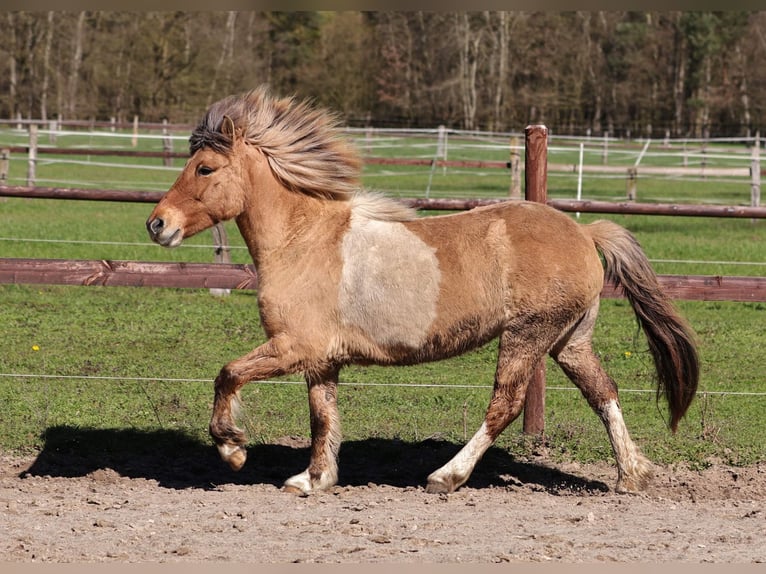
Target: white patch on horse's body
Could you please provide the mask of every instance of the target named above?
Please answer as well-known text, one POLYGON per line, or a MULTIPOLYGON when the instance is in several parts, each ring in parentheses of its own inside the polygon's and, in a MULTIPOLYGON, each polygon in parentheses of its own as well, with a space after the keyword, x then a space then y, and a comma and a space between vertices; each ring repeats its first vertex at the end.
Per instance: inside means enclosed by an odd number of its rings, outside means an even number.
POLYGON ((371 340, 384 347, 401 345, 417 349, 422 345, 436 316, 441 274, 435 251, 401 222, 370 219, 352 212, 351 225, 343 239, 341 248, 343 265, 339 295, 339 307, 342 324, 358 328, 371 340))

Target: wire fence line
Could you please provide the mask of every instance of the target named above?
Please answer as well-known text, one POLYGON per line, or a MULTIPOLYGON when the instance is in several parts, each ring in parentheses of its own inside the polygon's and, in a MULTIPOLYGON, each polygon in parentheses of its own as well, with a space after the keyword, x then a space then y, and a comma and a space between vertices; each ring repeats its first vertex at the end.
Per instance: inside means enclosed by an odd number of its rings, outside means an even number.
MULTIPOLYGON (((204 383, 211 383, 213 379, 163 377, 109 376, 75 375, 39 374, 27 373, 0 373, 0 378, 31 379, 82 380, 112 382, 116 381, 137 382, 204 383)), ((450 384, 428 383, 390 383, 347 381, 340 381, 339 386, 370 388, 377 387, 470 390, 491 390, 494 386, 490 384, 450 384)), ((746 391, 711 391, 699 390, 698 394, 702 396, 731 396, 766 397, 766 392, 746 391)), ((278 380, 255 380, 248 383, 252 385, 265 385, 306 386, 306 381, 278 380)), ((620 388, 619 393, 644 394, 656 394, 655 389, 640 389, 620 388)), ((580 391, 576 386, 564 386, 546 385, 546 391, 580 391)))
MULTIPOLYGON (((155 247, 155 244, 150 242, 131 242, 109 241, 85 240, 53 239, 31 238, 0 237, 0 241, 18 242, 22 242, 62 244, 103 245, 116 246, 126 246, 155 247)), ((194 249, 199 248, 212 250, 220 247, 215 245, 208 245, 185 243, 178 247, 185 249, 189 248, 194 249)), ((244 250, 248 249, 245 245, 235 246, 228 246, 229 249, 236 249, 244 250)))
POLYGON ((91 167, 101 167, 113 169, 134 169, 159 171, 178 172, 180 168, 173 166, 154 165, 148 164, 136 164, 118 163, 86 160, 54 159, 46 159, 42 160, 38 160, 38 165, 52 165, 57 164, 86 166, 91 167))

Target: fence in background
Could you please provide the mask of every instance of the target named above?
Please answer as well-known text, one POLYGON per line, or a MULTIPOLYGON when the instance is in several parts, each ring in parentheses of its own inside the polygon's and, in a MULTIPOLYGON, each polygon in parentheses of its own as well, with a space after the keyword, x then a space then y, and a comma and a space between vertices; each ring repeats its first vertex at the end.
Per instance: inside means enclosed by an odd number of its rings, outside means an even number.
MULTIPOLYGON (((638 196, 638 181, 648 177, 678 178, 691 177, 703 179, 718 178, 737 178, 750 183, 750 206, 759 207, 762 170, 760 159, 761 137, 757 134, 752 138, 707 140, 641 140, 632 145, 631 157, 636 156, 632 165, 607 165, 609 154, 620 153, 617 143, 624 149, 627 144, 606 136, 599 138, 568 138, 557 136, 572 149, 579 148, 579 161, 571 164, 548 163, 548 173, 578 175, 578 201, 583 176, 625 177, 627 199, 634 202, 638 196), (750 145, 750 155, 711 152, 709 145, 716 142, 735 142, 750 145), (641 161, 652 155, 680 160, 681 165, 647 165, 641 161), (585 145, 601 153, 601 165, 585 164, 583 160, 585 145), (736 166, 711 165, 711 160, 734 161, 736 166), (651 143, 658 145, 662 151, 653 153, 648 152, 651 143)), ((433 173, 440 168, 504 169, 510 172, 509 196, 520 199, 521 174, 526 165, 520 161, 521 151, 525 149, 518 135, 449 130, 442 126, 435 130, 390 130, 370 128, 347 129, 348 133, 356 137, 360 148, 365 151, 365 163, 372 165, 418 166, 430 169, 427 199, 433 173), (451 136, 496 142, 477 144, 496 149, 508 149, 507 161, 469 160, 449 159, 451 136), (403 136, 431 138, 421 146, 427 157, 392 158, 375 155, 384 149, 386 139, 392 140, 403 136)), ((112 150, 57 147, 53 145, 60 135, 72 135, 61 131, 62 126, 84 127, 92 130, 99 126, 103 130, 90 135, 115 135, 117 131, 132 127, 132 134, 120 134, 130 138, 132 147, 136 147, 139 135, 139 121, 135 117, 133 123, 67 121, 55 120, 48 122, 49 129, 39 130, 40 120, 0 120, 0 124, 16 125, 17 130, 25 129, 29 135, 27 145, 5 146, 0 152, 0 183, 4 183, 10 154, 23 154, 28 160, 26 186, 35 186, 35 168, 40 155, 67 155, 160 158, 164 166, 171 166, 174 159, 188 158, 186 151, 174 151, 174 141, 187 138, 173 133, 190 133, 191 125, 172 125, 167 122, 140 125, 140 129, 160 131, 158 136, 139 136, 160 138, 162 151, 141 151, 133 149, 112 150), (49 145, 40 145, 38 137, 47 133, 49 145)))
MULTIPOLYGON (((257 289, 257 276, 253 266, 227 263, 205 264, 114 261, 45 260, 1 258, 0 263, 0 283, 20 283, 121 286, 188 287, 216 289, 257 289)), ((608 202, 547 201, 547 129, 543 126, 529 126, 525 132, 525 196, 527 200, 547 203, 564 210, 583 212, 633 213, 701 216, 766 218, 766 209, 757 206, 739 207, 659 205, 630 202, 612 204, 608 202)), ((673 298, 708 300, 766 301, 766 277, 683 276, 665 275, 659 279, 673 298)), ((0 186, 0 196, 116 201, 155 202, 163 195, 156 192, 0 186)), ((528 390, 524 413, 524 432, 539 435, 544 429, 545 366, 541 363, 528 390)), ((500 200, 444 200, 414 199, 405 201, 421 209, 465 209, 500 200)), ((622 294, 612 285, 605 285, 602 296, 618 298, 622 294)), ((217 237, 217 253, 221 252, 225 237, 217 237)))

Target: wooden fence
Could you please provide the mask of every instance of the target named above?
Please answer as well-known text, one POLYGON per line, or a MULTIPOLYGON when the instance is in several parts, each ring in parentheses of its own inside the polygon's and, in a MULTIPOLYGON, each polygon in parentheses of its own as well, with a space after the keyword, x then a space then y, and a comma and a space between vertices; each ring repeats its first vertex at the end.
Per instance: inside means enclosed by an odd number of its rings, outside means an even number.
MULTIPOLYGON (((76 260, 9 258, 0 258, 0 284, 54 284, 69 285, 157 287, 216 289, 257 289, 257 275, 252 264, 190 263, 125 261, 109 260, 76 260)), ((674 299, 717 301, 766 302, 766 278, 742 276, 666 275, 660 275, 659 280, 666 292, 674 299)), ((601 296, 605 298, 619 298, 623 296, 621 291, 608 282, 603 288, 601 296)))
MULTIPOLYGON (((0 283, 175 287, 222 289, 257 289, 257 276, 253 265, 222 263, 203 264, 195 263, 162 263, 129 261, 47 260, 0 258, 0 283)), ((527 200, 547 203, 564 211, 753 218, 766 218, 766 207, 704 206, 661 204, 619 203, 547 199, 547 129, 543 126, 529 126, 525 131, 525 196, 527 200)), ((659 279, 671 297, 701 300, 766 301, 766 277, 734 277, 662 275, 659 279)), ((156 203, 163 194, 158 192, 10 186, 0 186, 0 196, 13 197, 122 201, 156 203)), ((524 413, 524 432, 539 435, 544 430, 545 364, 541 361, 527 395, 524 413)), ((461 210, 504 200, 463 200, 411 199, 404 201, 419 209, 461 210)), ((621 291, 608 283, 602 291, 602 297, 622 297, 621 291)))
MULTIPOLYGON (((732 206, 629 202, 614 202, 587 200, 547 199, 547 204, 562 211, 570 212, 657 215, 766 219, 766 207, 732 206)), ((126 190, 116 190, 30 186, 14 186, 0 185, 0 197, 8 197, 122 202, 157 203, 165 192, 126 190)), ((403 198, 402 202, 419 210, 434 211, 462 211, 485 205, 490 205, 506 201, 506 198, 481 199, 414 198, 403 198)))
MULTIPOLYGON (((650 142, 646 142, 640 156, 632 166, 587 165, 581 164, 547 164, 547 172, 578 173, 581 178, 584 173, 604 175, 626 175, 626 195, 631 202, 637 198, 637 183, 640 177, 648 176, 733 177, 750 177, 751 206, 760 206, 760 195, 761 177, 766 171, 761 168, 760 153, 761 139, 759 134, 754 138, 749 166, 735 167, 706 166, 704 154, 700 166, 686 166, 688 159, 684 154, 684 166, 638 166, 650 142)), ((162 151, 114 150, 54 147, 38 145, 38 122, 31 120, 0 120, 0 123, 16 123, 17 128, 26 125, 29 133, 29 146, 8 146, 0 150, 0 183, 4 182, 9 154, 24 154, 28 159, 27 186, 32 187, 35 183, 35 168, 39 154, 54 155, 80 155, 126 157, 160 158, 165 166, 171 166, 174 159, 185 159, 189 153, 173 151, 173 139, 170 131, 190 132, 191 126, 169 125, 166 120, 161 124, 141 124, 145 128, 160 128, 163 134, 162 151)), ((446 160, 446 129, 441 126, 438 132, 437 155, 431 159, 413 158, 390 158, 367 155, 364 160, 367 164, 392 165, 430 166, 432 171, 439 167, 483 169, 501 168, 511 170, 511 198, 520 198, 520 164, 518 138, 510 137, 509 161, 463 160, 446 160)), ((67 125, 93 128, 97 126, 116 128, 125 126, 114 122, 85 122, 71 121, 67 125)), ((59 120, 50 122, 49 139, 54 142, 57 131, 63 123, 59 120)), ((137 117, 133 119, 133 147, 137 146, 138 130, 137 117)), ((608 141, 607 137, 603 142, 604 150, 603 156, 606 163, 608 141)), ((584 144, 580 143, 581 161, 584 144)))

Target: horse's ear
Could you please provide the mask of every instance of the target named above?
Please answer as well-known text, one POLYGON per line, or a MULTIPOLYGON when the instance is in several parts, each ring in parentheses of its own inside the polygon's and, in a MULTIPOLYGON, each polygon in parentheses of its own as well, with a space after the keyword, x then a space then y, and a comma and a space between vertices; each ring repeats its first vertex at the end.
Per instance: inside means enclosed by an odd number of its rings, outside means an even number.
POLYGON ((224 116, 223 121, 221 126, 221 130, 222 134, 234 140, 236 135, 236 129, 233 120, 228 116, 224 116))

